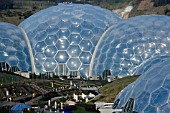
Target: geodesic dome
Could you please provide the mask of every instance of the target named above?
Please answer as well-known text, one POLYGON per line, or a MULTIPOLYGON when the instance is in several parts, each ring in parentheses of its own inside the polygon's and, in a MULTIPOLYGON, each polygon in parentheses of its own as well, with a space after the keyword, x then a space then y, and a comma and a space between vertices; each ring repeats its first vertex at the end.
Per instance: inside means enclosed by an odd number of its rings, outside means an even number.
POLYGON ((133 75, 137 74, 141 74, 151 67, 152 63, 153 63, 155 63, 151 61, 159 62, 163 57, 168 55, 170 51, 170 17, 161 15, 147 15, 143 16, 139 16, 131 18, 125 21, 120 22, 114 26, 110 27, 105 33, 102 38, 101 42, 96 46, 96 53, 92 55, 94 59, 92 59, 91 66, 92 68, 91 75, 102 75, 103 71, 105 70, 109 70, 113 76, 118 76, 120 77, 133 75), (147 64, 151 63, 150 65, 147 64))
POLYGON ((30 58, 27 45, 23 34, 21 30, 16 26, 8 23, 0 22, 0 64, 1 70, 12 71, 31 71, 31 65, 30 58))
POLYGON ((128 109, 125 108, 133 108, 133 111, 141 113, 168 113, 170 109, 170 69, 169 71, 170 64, 170 60, 168 57, 168 60, 164 60, 163 62, 158 63, 153 66, 148 70, 141 75, 136 81, 129 85, 121 91, 119 95, 116 97, 115 101, 117 101, 117 106, 115 107, 121 109, 119 108, 125 107, 124 112, 128 112, 128 109), (128 104, 130 100, 133 101, 134 104, 128 104), (120 99, 120 101, 119 102, 116 100, 120 99))
POLYGON ((120 18, 110 11, 99 7, 85 4, 59 4, 58 6, 54 6, 43 10, 33 15, 20 24, 19 26, 23 28, 27 34, 28 38, 29 38, 33 53, 35 65, 37 73, 54 72, 58 75, 67 75, 69 72, 77 74, 79 72, 81 76, 87 77, 89 72, 89 64, 90 64, 94 49, 104 31, 109 27, 114 24, 121 20, 120 18))

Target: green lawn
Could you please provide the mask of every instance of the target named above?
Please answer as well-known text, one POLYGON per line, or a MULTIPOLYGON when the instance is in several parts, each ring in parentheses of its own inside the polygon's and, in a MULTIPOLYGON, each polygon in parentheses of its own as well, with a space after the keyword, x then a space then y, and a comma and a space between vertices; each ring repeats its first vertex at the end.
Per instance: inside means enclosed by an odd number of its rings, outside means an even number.
POLYGON ((99 91, 101 94, 102 95, 98 96, 91 101, 92 102, 100 101, 109 102, 113 102, 114 100, 121 90, 122 90, 128 85, 136 80, 139 76, 135 75, 137 76, 130 76, 119 79, 118 79, 115 81, 114 81, 111 83, 104 85, 101 89, 100 87, 99 91))

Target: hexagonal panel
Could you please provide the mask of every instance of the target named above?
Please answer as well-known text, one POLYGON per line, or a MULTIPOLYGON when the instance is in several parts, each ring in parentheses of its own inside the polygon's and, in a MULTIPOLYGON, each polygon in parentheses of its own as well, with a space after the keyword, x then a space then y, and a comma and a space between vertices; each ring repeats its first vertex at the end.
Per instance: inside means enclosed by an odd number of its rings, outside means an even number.
POLYGON ((40 41, 44 41, 46 39, 47 35, 46 31, 41 31, 37 33, 35 39, 36 40, 40 41))
POLYGON ((35 46, 35 48, 34 48, 36 52, 43 52, 45 50, 46 46, 45 42, 44 41, 42 42, 38 42, 35 46))
POLYGON ((103 70, 100 70, 104 68, 103 64, 99 64, 96 70, 98 73, 99 75, 99 73, 103 73, 103 70))
POLYGON ((10 39, 6 39, 9 37, 5 37, 7 38, 5 39, 0 40, 2 41, 1 44, 2 42, 5 46, 9 46, 13 45, 13 43, 10 39))
POLYGON ((117 53, 115 53, 113 57, 112 57, 115 63, 120 63, 123 59, 123 54, 117 53))
POLYGON ((44 63, 43 65, 46 71, 46 72, 50 72, 54 70, 56 70, 54 69, 58 66, 57 65, 56 61, 52 58, 47 58, 44 63))
POLYGON ((94 25, 97 26, 97 27, 105 30, 107 27, 104 22, 98 19, 97 18, 95 22, 94 20, 94 25))
POLYGON ((104 63, 107 63, 106 68, 107 69, 111 69, 113 64, 114 64, 114 60, 113 62, 112 58, 107 58, 104 63))
POLYGON ((112 69, 112 73, 114 76, 119 75, 119 74, 122 70, 121 66, 119 65, 121 64, 116 63, 114 65, 113 63, 112 69))
POLYGON ((131 63, 132 61, 133 65, 138 65, 142 63, 143 61, 141 57, 139 56, 135 56, 131 58, 131 63))
POLYGON ((156 47, 156 51, 159 53, 164 54, 166 50, 166 45, 164 44, 160 44, 156 47))
POLYGON ((95 28, 92 29, 92 31, 95 35, 96 36, 101 36, 102 34, 100 33, 104 32, 104 30, 100 28, 95 27, 95 28))
POLYGON ((157 108, 151 105, 148 105, 144 111, 146 113, 156 113, 157 109, 157 108))
POLYGON ((81 34, 71 34, 68 38, 68 39, 70 43, 70 45, 79 44, 82 39, 80 35, 81 34))
POLYGON ((150 52, 156 51, 155 50, 155 43, 147 43, 149 44, 145 44, 145 51, 150 52))
POLYGON ((78 24, 72 24, 69 29, 71 33, 78 34, 80 33, 82 29, 81 25, 77 23, 78 24))
POLYGON ((43 66, 44 65, 36 65, 35 68, 36 66, 36 70, 37 74, 43 73, 47 72, 46 71, 43 66))
POLYGON ((18 66, 18 68, 22 70, 23 71, 27 71, 29 67, 29 65, 24 61, 19 61, 18 66))
MULTIPOLYGON (((82 15, 82 18, 86 18, 86 21, 90 22, 96 18, 91 14, 87 14, 89 13, 82 15)), ((85 9, 85 11, 86 11, 86 10, 85 9)))
POLYGON ((151 93, 152 92, 157 88, 160 88, 163 82, 162 79, 157 79, 160 78, 160 75, 158 75, 153 78, 155 79, 150 80, 150 81, 147 85, 145 89, 147 91, 151 93), (153 84, 155 85, 152 85, 153 84))
POLYGON ((6 47, 3 43, 2 44, 0 39, 0 51, 4 51, 4 50, 6 47))
POLYGON ((45 29, 47 29, 48 25, 47 23, 41 22, 43 23, 39 23, 39 24, 36 28, 36 33, 45 29))
POLYGON ((70 46, 67 50, 69 55, 72 57, 78 57, 80 55, 81 51, 81 50, 78 45, 70 45, 70 46))
POLYGON ((129 58, 133 57, 134 53, 132 49, 127 49, 127 48, 123 50, 124 57, 127 59, 131 59, 129 58))
POLYGON ((150 94, 146 92, 142 92, 142 93, 137 99, 138 102, 135 107, 136 107, 137 110, 140 111, 144 109, 149 103, 149 98, 150 94))
POLYGON ((169 97, 169 91, 163 88, 161 88, 155 91, 151 94, 151 104, 155 106, 159 106, 160 107, 166 103, 167 103, 167 101, 169 97))
POLYGON ((54 56, 57 52, 57 50, 55 46, 47 46, 44 52, 45 56, 48 57, 54 57, 54 56))
POLYGON ((66 51, 60 51, 56 54, 55 59, 58 63, 66 63, 69 58, 69 56, 66 51))
POLYGON ((80 59, 83 64, 90 64, 92 56, 90 53, 91 52, 82 52, 80 55, 80 59))
POLYGON ((36 53, 34 57, 35 60, 33 61, 37 64, 43 64, 46 59, 45 55, 42 53, 36 53))
POLYGON ((0 62, 2 62, 6 61, 7 57, 8 57, 8 53, 0 51, 0 62))
POLYGON ((14 47, 11 46, 7 46, 6 49, 6 53, 7 51, 8 55, 15 55, 17 51, 14 47))
POLYGON ((84 29, 89 29, 90 30, 94 28, 94 25, 90 22, 85 21, 82 23, 81 24, 84 29))
POLYGON ((45 40, 45 43, 48 45, 55 45, 56 41, 57 43, 58 37, 57 35, 48 35, 45 40))
POLYGON ((127 50, 127 48, 126 44, 121 43, 119 44, 114 48, 116 48, 118 53, 122 54, 123 53, 126 48, 127 50))
POLYGON ((22 51, 23 49, 27 47, 26 43, 23 41, 14 41, 13 43, 13 47, 18 50, 22 51))
POLYGON ((18 51, 16 52, 16 56, 18 56, 18 59, 23 60, 27 59, 26 58, 26 54, 24 52, 18 51))
POLYGON ((51 25, 46 29, 47 33, 51 35, 52 33, 52 35, 58 32, 59 28, 57 25, 51 25))
POLYGON ((66 37, 67 37, 71 34, 70 33, 68 29, 60 29, 58 33, 59 38, 66 37))
POLYGON ((18 59, 16 56, 9 56, 7 59, 7 63, 11 66, 17 66, 19 60, 18 59))
POLYGON ((137 46, 134 50, 135 54, 139 55, 143 54, 144 51, 144 47, 142 46, 137 46))
POLYGON ((80 44, 80 47, 82 51, 90 51, 90 50, 92 47, 92 45, 90 41, 88 40, 82 40, 80 44))
POLYGON ((168 77, 170 76, 166 77, 163 85, 163 88, 168 89, 166 90, 170 89, 170 77, 168 77))
POLYGON ((68 48, 69 44, 68 40, 66 38, 62 38, 58 40, 56 44, 56 46, 58 50, 66 50, 68 48))
POLYGON ((126 60, 126 59, 121 62, 121 67, 126 70, 128 70, 132 65, 132 64, 130 60, 126 60))
POLYGON ((77 58, 70 58, 67 63, 68 68, 73 71, 78 70, 80 68, 81 64, 80 60, 77 58))
POLYGON ((89 73, 89 65, 82 65, 80 69, 80 74, 81 74, 83 78, 88 78, 89 74, 88 71, 89 73))
POLYGON ((148 52, 144 52, 142 55, 142 58, 145 60, 150 58, 152 53, 148 52))
POLYGON ((83 30, 81 33, 81 35, 83 39, 88 39, 86 40, 93 38, 94 36, 92 31, 90 30, 83 30))
MULTIPOLYGON (((83 22, 84 21, 80 18, 78 17, 74 17, 69 20, 73 23, 71 24, 79 24, 83 22)), ((81 16, 83 14, 83 12, 79 10, 78 13, 79 12, 81 16)), ((73 11, 77 12, 76 10, 73 11)))
POLYGON ((67 29, 71 24, 71 22, 69 21, 62 21, 64 20, 61 21, 57 24, 60 29, 67 29))

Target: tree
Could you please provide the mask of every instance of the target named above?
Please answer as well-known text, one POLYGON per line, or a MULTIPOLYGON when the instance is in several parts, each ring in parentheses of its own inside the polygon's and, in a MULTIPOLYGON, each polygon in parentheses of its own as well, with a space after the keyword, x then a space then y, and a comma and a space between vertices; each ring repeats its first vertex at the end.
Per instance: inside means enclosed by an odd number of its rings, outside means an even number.
POLYGON ((13 9, 13 0, 0 0, 0 10, 9 9, 13 9))

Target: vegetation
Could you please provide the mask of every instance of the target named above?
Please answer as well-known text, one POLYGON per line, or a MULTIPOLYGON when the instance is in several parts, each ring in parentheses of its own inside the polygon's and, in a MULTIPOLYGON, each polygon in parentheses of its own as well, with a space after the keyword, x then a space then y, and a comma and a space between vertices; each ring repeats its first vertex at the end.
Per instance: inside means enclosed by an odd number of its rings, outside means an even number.
POLYGON ((14 73, 3 71, 4 72, 0 72, 0 85, 7 84, 14 84, 12 83, 23 81, 28 80, 28 79, 14 73))
POLYGON ((102 95, 98 96, 91 101, 91 102, 100 101, 109 102, 113 102, 116 97, 122 89, 123 89, 129 84, 136 80, 139 76, 135 75, 137 76, 130 76, 119 79, 118 79, 115 81, 111 83, 106 85, 99 89, 99 91, 101 94, 102 95))
POLYGON ((107 2, 100 2, 99 5, 104 8, 111 10, 120 9, 125 7, 131 3, 133 3, 134 0, 110 0, 107 2))
POLYGON ((99 112, 95 110, 95 105, 93 104, 76 104, 76 111, 75 109, 74 113, 97 113, 99 112))

